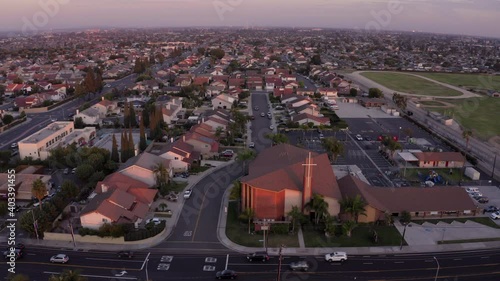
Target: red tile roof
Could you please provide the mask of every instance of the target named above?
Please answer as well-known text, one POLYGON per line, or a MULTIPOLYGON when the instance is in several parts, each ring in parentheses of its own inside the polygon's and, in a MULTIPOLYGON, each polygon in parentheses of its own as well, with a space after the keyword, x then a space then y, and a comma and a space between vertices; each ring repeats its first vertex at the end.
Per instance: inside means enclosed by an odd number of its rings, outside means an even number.
POLYGON ((435 161, 450 161, 463 162, 464 160, 463 155, 458 152, 416 152, 418 153, 413 153, 416 158, 420 161, 426 161, 424 162, 435 161))

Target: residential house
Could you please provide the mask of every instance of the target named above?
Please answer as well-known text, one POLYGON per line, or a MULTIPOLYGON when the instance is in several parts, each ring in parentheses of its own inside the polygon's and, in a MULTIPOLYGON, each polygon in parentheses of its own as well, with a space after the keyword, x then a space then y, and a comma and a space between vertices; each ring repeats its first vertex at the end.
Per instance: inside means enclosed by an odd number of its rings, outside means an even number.
POLYGON ((162 158, 158 156, 147 152, 143 152, 137 156, 133 157, 126 161, 123 168, 119 172, 125 175, 142 182, 146 184, 151 187, 156 185, 156 178, 155 171, 160 163, 164 166, 167 171, 168 171, 169 177, 173 176, 171 161, 167 159, 162 158))
POLYGON ((116 114, 120 113, 120 109, 118 106, 117 102, 104 99, 102 96, 102 100, 98 103, 91 107, 92 108, 96 109, 99 113, 99 117, 104 119, 107 115, 112 114, 116 114))
POLYGON ((178 139, 177 141, 166 143, 156 143, 152 146, 147 151, 162 158, 170 160, 172 169, 174 173, 183 172, 187 172, 191 168, 193 164, 199 164, 200 158, 200 153, 194 150, 194 147, 181 139, 178 139))
POLYGON ((457 152, 414 152, 413 154, 418 160, 418 167, 423 168, 462 168, 464 165, 464 158, 461 153, 457 152))
POLYGON ((192 132, 190 131, 184 135, 182 140, 187 143, 193 146, 194 150, 200 154, 204 158, 209 158, 218 155, 219 148, 219 144, 215 138, 211 138, 203 135, 197 132, 192 132))
POLYGON ((173 124, 178 121, 178 120, 183 118, 184 112, 182 105, 182 102, 183 98, 181 97, 176 97, 178 98, 173 98, 163 105, 161 109, 162 111, 163 120, 166 124, 170 125, 173 124))
POLYGON ((219 94, 219 95, 212 99, 212 105, 214 108, 231 109, 233 105, 236 100, 235 98, 226 94, 219 94))
POLYGON ((263 84, 262 77, 258 76, 257 77, 253 76, 247 78, 247 88, 250 90, 263 90, 263 84))
POLYGON ((337 92, 337 90, 333 88, 319 88, 318 91, 322 96, 325 96, 334 98, 338 97, 337 92))
POLYGON ((328 126, 330 125, 330 119, 326 117, 321 117, 317 116, 307 113, 303 113, 296 115, 292 116, 292 122, 296 122, 300 124, 300 125, 304 124, 313 123, 315 127, 321 125, 328 126))
POLYGON ((102 126, 102 120, 101 115, 99 109, 92 107, 91 107, 82 111, 76 110, 76 114, 72 117, 75 122, 80 117, 84 124, 89 125, 97 125, 102 126))
POLYGON ((358 103, 365 107, 369 108, 370 107, 380 107, 384 105, 386 105, 386 101, 382 98, 359 98, 358 101, 358 103))

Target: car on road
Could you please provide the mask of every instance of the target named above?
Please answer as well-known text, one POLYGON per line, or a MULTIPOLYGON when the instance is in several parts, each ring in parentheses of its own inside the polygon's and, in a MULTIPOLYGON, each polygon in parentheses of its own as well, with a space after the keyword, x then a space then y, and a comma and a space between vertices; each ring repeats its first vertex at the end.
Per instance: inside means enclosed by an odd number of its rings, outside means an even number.
POLYGON ((76 172, 76 168, 73 168, 71 172, 73 174, 77 173, 76 172))
POLYGON ((308 265, 307 261, 296 261, 298 262, 293 262, 289 264, 289 266, 290 270, 295 271, 308 271, 309 269, 309 263, 308 265))
POLYGON ((249 148, 255 148, 255 143, 254 142, 250 142, 249 144, 249 148))
POLYGON ((64 264, 68 262, 70 257, 64 254, 57 254, 59 255, 55 255, 50 258, 50 262, 53 263, 60 263, 64 264))
POLYGON ((13 148, 17 148, 18 147, 18 143, 12 143, 10 147, 13 148))
POLYGON ((256 261, 266 262, 269 261, 270 258, 267 252, 255 252, 247 255, 247 260, 251 262, 256 261))
POLYGON ((324 136, 321 132, 319 135, 319 139, 324 139, 324 136))
POLYGON ((4 258, 7 259, 11 258, 11 256, 13 256, 15 260, 17 260, 23 257, 24 253, 24 251, 22 249, 16 248, 15 247, 14 252, 12 255, 10 250, 11 249, 7 249, 7 250, 3 252, 4 258))
POLYGON ((234 151, 232 150, 226 150, 222 152, 221 155, 221 156, 226 157, 232 157, 234 155, 234 151))
POLYGON ((254 108, 255 111, 258 111, 259 109, 258 105, 257 107, 256 105, 254 108))
POLYGON ((253 120, 255 120, 255 117, 252 115, 250 115, 250 119, 253 120))
POLYGON ((334 253, 326 254, 325 257, 325 261, 332 262, 343 262, 347 260, 347 254, 344 252, 332 252, 334 253))
POLYGON ((369 137, 365 137, 364 140, 367 141, 371 141, 373 140, 369 137))
POLYGON ((190 198, 191 194, 192 194, 192 190, 189 189, 185 191, 183 197, 186 199, 190 198))
POLYGON ((491 213, 499 211, 499 209, 497 207, 493 206, 488 206, 488 207, 484 209, 484 213, 491 213))
POLYGON ((355 137, 355 139, 359 141, 363 141, 363 137, 361 135, 357 134, 355 137))
POLYGON ((265 117, 265 113, 263 111, 260 115, 261 117, 265 117))
POLYGON ((57 118, 51 118, 51 121, 54 122, 58 121, 57 118))
POLYGON ((69 169, 67 168, 65 168, 63 172, 64 175, 68 175, 69 173, 69 169))
POLYGON ((272 125, 270 125, 269 128, 270 130, 274 130, 274 126, 272 125))
POLYGON ((493 218, 491 219, 496 220, 500 218, 500 211, 495 211, 497 212, 494 212, 490 214, 490 218, 493 218))
POLYGON ((130 251, 121 251, 117 253, 117 257, 119 258, 123 258, 132 259, 134 255, 134 253, 130 251))
POLYGON ((227 270, 220 271, 216 273, 216 278, 219 279, 233 279, 237 278, 237 273, 235 271, 226 269, 227 270))

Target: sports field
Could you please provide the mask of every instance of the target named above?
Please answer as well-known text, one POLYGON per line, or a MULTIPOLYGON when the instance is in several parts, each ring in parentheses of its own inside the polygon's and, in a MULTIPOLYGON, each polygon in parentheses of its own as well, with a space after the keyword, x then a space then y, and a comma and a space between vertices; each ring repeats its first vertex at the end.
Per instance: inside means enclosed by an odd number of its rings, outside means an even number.
POLYGON ((437 81, 455 86, 460 87, 470 88, 478 90, 493 90, 500 91, 500 76, 489 75, 479 74, 462 74, 440 73, 425 73, 419 72, 414 74, 429 78, 437 81))
POLYGON ((402 92, 416 95, 429 96, 439 96, 443 97, 452 96, 460 96, 462 93, 427 80, 414 76, 401 73, 385 72, 363 72, 361 75, 382 85, 397 92, 402 92))
POLYGON ((437 107, 428 107, 428 110, 432 111, 436 111, 454 118, 460 124, 464 127, 473 132, 475 136, 485 140, 495 136, 500 136, 500 127, 498 124, 498 111, 500 108, 500 98, 494 98, 485 97, 481 98, 470 98, 461 100, 451 99, 438 99, 450 104, 456 105, 452 107, 441 108, 437 107))

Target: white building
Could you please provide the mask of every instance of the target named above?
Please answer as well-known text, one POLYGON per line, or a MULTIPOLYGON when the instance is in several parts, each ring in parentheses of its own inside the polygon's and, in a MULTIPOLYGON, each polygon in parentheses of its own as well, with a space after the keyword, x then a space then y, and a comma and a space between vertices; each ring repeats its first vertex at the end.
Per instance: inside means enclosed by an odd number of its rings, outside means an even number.
POLYGON ((81 146, 92 142, 96 135, 96 131, 94 127, 89 127, 81 129, 74 129, 74 123, 72 122, 59 121, 50 124, 46 127, 24 139, 18 142, 20 158, 30 157, 35 160, 35 159, 46 160, 50 153, 50 150, 60 145, 64 146, 76 143, 81 146))

